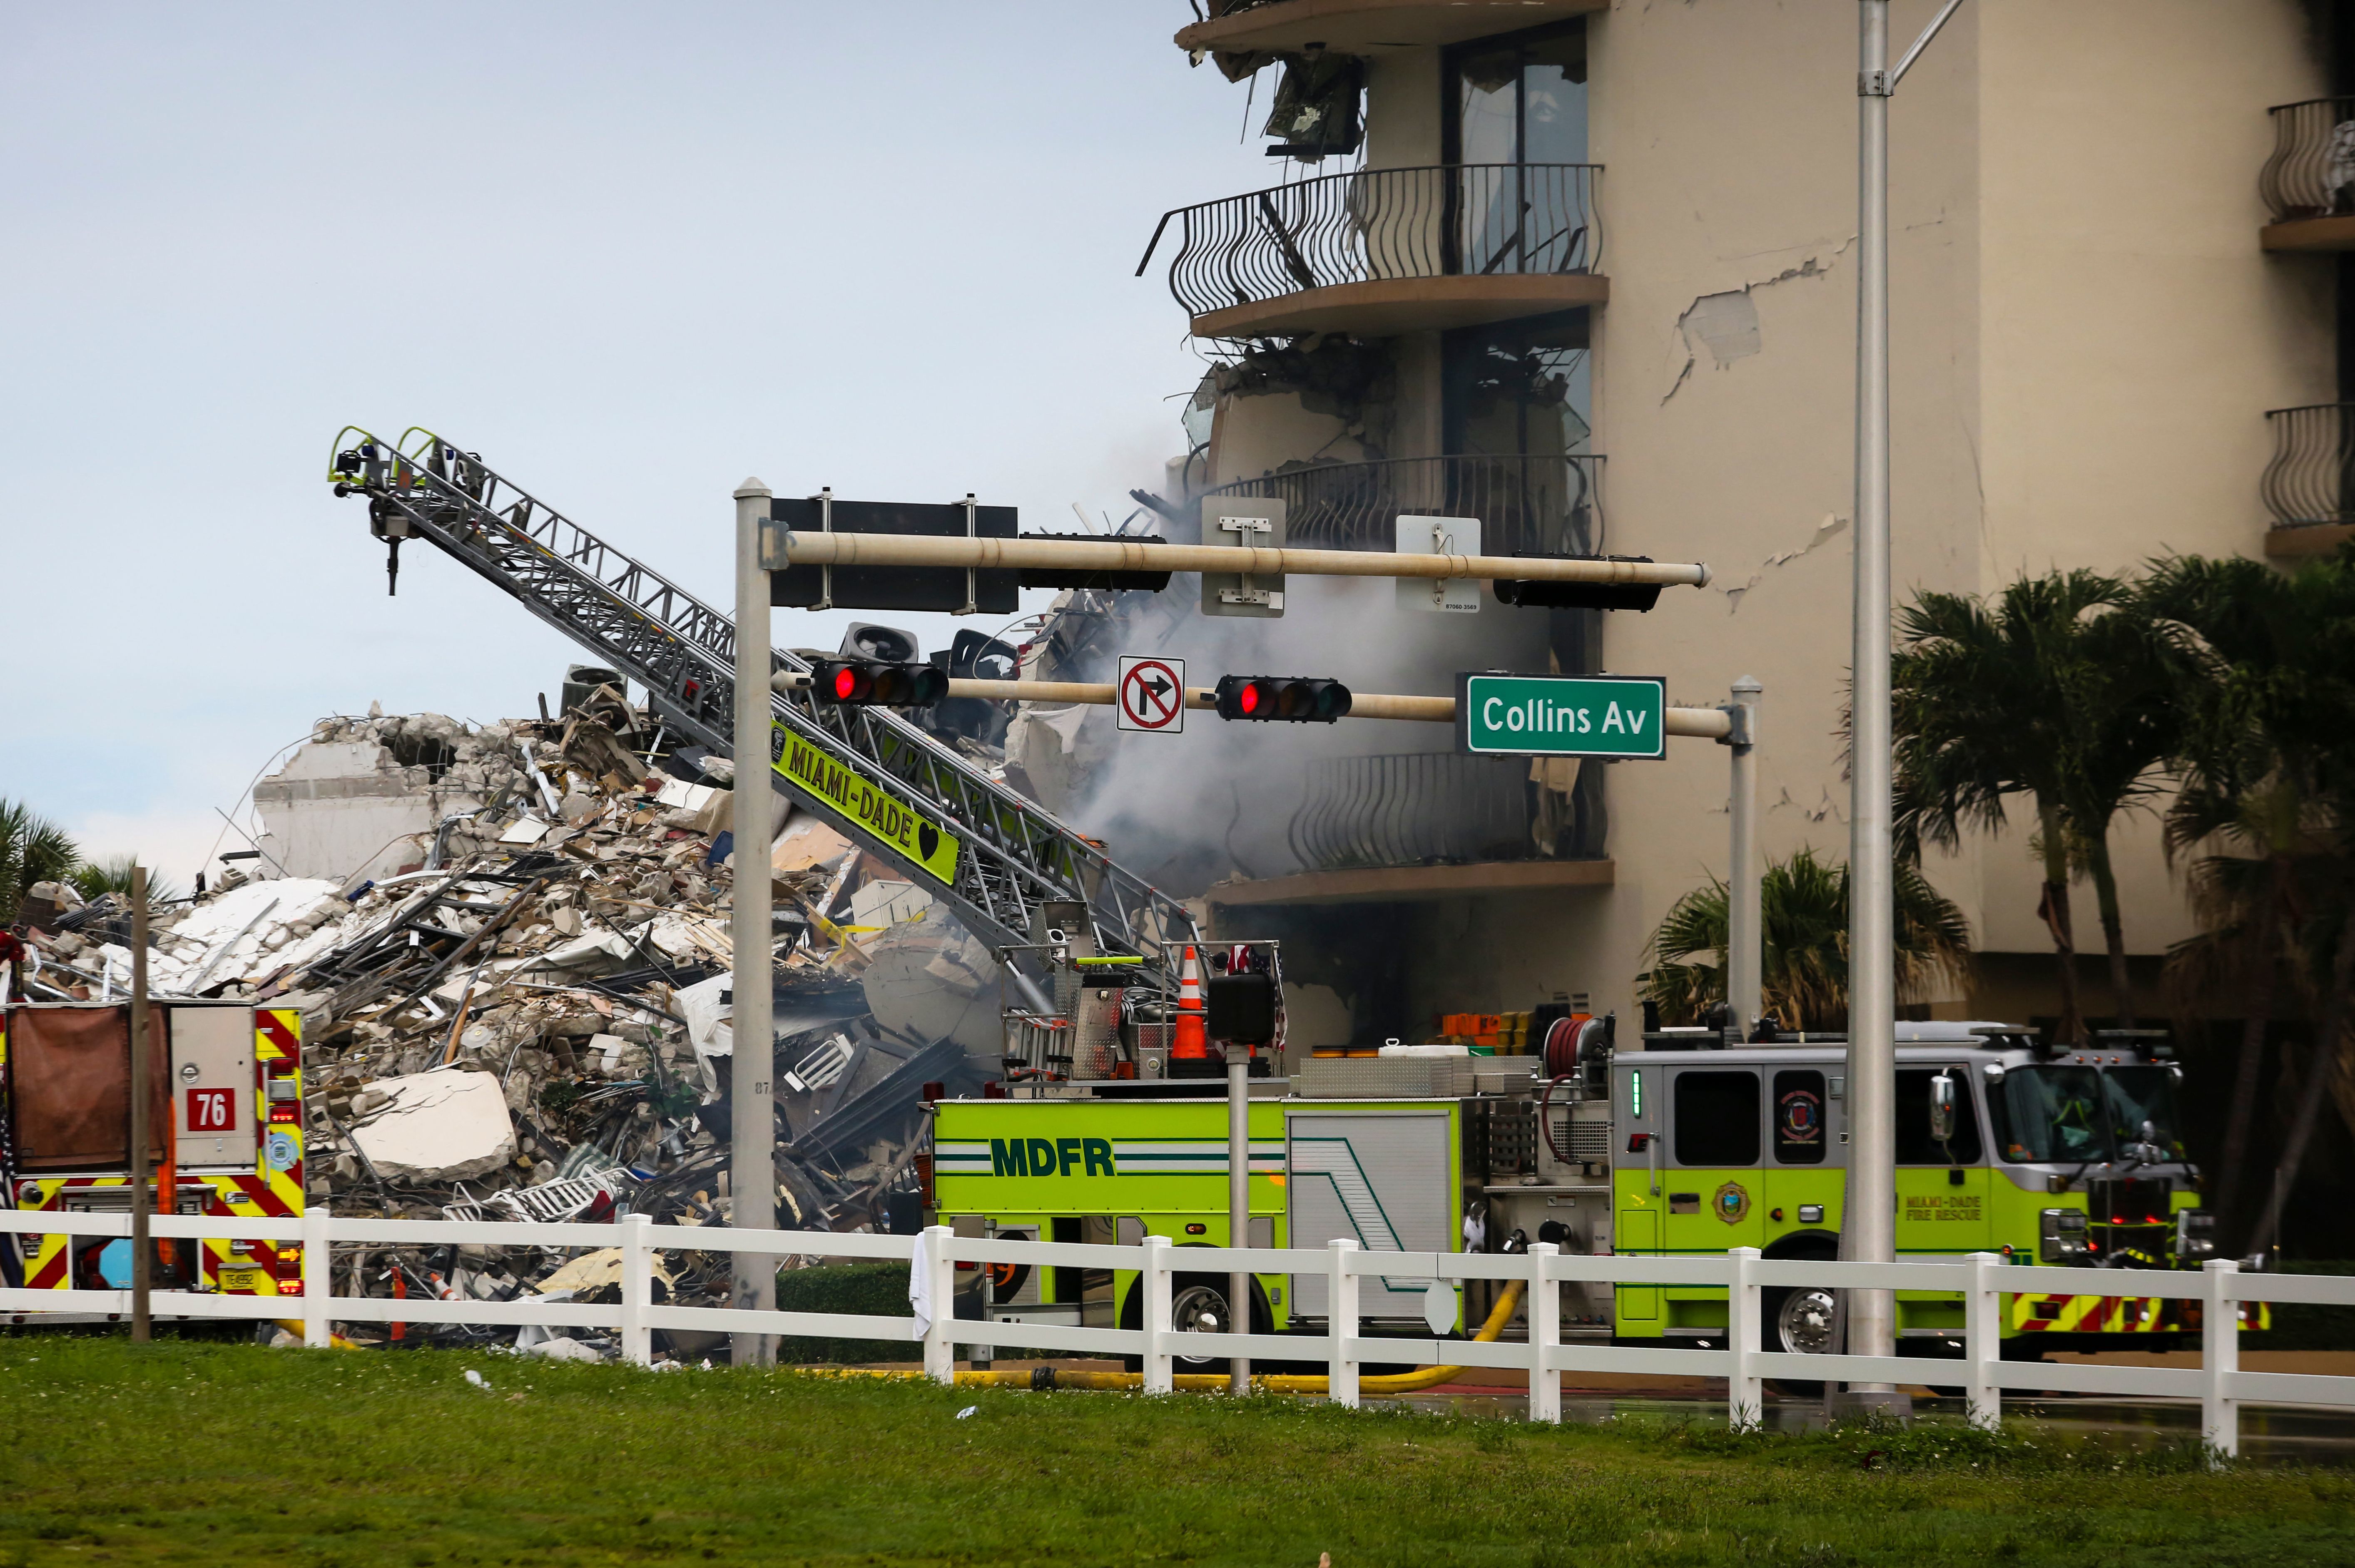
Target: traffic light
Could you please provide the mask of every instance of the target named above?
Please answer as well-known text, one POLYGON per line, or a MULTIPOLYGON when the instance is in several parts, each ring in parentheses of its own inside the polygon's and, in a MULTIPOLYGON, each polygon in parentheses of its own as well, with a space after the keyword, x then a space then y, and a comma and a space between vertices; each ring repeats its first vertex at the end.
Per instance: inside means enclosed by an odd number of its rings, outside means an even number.
POLYGON ((933 665, 859 659, 837 658, 819 661, 812 666, 811 694, 819 705, 910 707, 929 706, 948 694, 948 676, 933 665))
POLYGON ((1333 679, 1228 675, 1221 677, 1214 689, 1215 707, 1220 717, 1229 720, 1308 722, 1333 722, 1351 712, 1351 695, 1347 686, 1333 679))
MULTIPOLYGON (((1530 608, 1559 608, 1647 612, 1657 605, 1662 588, 1658 583, 1584 583, 1547 580, 1497 579, 1492 586, 1500 603, 1530 608)), ((1605 559, 1650 563, 1650 556, 1610 556, 1605 559)))

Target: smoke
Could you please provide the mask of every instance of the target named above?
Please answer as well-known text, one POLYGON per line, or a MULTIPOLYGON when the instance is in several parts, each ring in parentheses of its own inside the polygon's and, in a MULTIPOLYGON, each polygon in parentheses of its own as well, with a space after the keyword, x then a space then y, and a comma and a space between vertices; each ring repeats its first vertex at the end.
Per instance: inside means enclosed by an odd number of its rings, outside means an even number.
MULTIPOLYGON (((1225 722, 1208 710, 1188 711, 1180 736, 1120 732, 1111 708, 1089 708, 1080 722, 1074 755, 1081 766, 1081 790, 1059 813, 1108 842, 1114 859, 1173 894, 1189 897, 1229 877, 1267 878, 1304 869, 1301 831, 1313 791, 1328 827, 1340 814, 1372 823, 1387 803, 1345 797, 1380 774, 1318 783, 1318 764, 1339 758, 1454 752, 1454 729, 1443 724, 1348 718, 1331 725, 1225 722)), ((1188 686, 1209 687, 1223 674, 1332 677, 1360 692, 1449 695, 1458 671, 1499 668, 1545 670, 1547 615, 1500 605, 1486 595, 1476 614, 1402 609, 1391 578, 1291 577, 1281 620, 1220 618, 1199 612, 1199 577, 1180 575, 1157 597, 1124 596, 1115 621, 1089 641, 1092 657, 1066 678, 1113 680, 1122 653, 1181 659, 1188 686)), ((1508 773, 1526 766, 1500 758, 1493 766, 1508 773)))

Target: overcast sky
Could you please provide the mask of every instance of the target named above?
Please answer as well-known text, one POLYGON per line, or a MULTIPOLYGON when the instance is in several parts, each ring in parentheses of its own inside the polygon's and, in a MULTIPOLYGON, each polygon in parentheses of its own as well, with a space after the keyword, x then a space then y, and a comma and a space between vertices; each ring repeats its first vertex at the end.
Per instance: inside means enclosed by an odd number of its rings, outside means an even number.
MULTIPOLYGON (((409 547, 394 599, 358 500, 335 500, 323 478, 338 429, 431 427, 711 602, 730 605, 730 490, 750 473, 787 493, 1014 503, 1030 529, 1074 525, 1072 503, 1119 520, 1183 445, 1177 400, 1202 373, 1159 270, 1130 276, 1161 211, 1273 181, 1256 135, 1241 145, 1245 89, 1188 66, 1169 36, 1193 15, 1183 0, 638 5, 0 5, 0 256, 5 410, 0 420, 0 790, 62 821, 97 855, 136 851, 185 887, 254 774, 327 713, 432 710, 484 721, 530 713, 579 652, 429 546, 409 547)), ((778 642, 833 645, 840 621, 778 611, 778 642)))

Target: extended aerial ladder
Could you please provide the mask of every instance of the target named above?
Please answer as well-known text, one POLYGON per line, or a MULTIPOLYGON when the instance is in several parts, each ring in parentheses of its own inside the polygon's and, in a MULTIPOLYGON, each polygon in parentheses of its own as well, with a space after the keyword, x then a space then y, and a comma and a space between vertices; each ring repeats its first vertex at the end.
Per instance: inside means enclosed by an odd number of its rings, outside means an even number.
MULTIPOLYGON (((731 620, 604 542, 449 441, 416 427, 390 444, 355 426, 338 434, 329 476, 337 493, 367 496, 372 533, 397 551, 403 539, 424 539, 517 599, 526 609, 645 688, 659 716, 678 734, 723 755, 732 750, 735 629, 731 620)), ((1184 906, 1117 865, 1102 847, 895 712, 866 706, 819 706, 804 691, 773 695, 772 758, 782 756, 788 733, 957 842, 954 869, 948 877, 820 794, 773 768, 771 781, 781 793, 947 901, 968 928, 1000 955, 1024 991, 1035 990, 1008 952, 1038 943, 1040 906, 1078 903, 1088 908, 1098 951, 1142 958, 1145 981, 1175 995, 1177 979, 1166 970, 1169 947, 1197 939, 1195 922, 1184 906)), ((772 649, 772 672, 808 673, 808 663, 792 652, 772 649)))

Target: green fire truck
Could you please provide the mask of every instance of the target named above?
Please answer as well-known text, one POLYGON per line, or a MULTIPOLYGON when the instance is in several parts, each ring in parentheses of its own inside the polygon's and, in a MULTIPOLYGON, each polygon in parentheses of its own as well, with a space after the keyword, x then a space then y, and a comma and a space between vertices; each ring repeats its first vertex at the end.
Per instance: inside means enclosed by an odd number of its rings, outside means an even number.
MULTIPOLYGON (((1702 1031, 1660 1031, 1614 1050, 1604 1024, 1580 1021, 1572 1055, 1319 1057, 1251 1085, 1249 1234, 1230 1235, 1225 1084, 1124 1076, 1077 1081, 1034 1074, 932 1105, 930 1207, 960 1234, 1132 1244, 1159 1234, 1180 1248, 1230 1244, 1314 1249, 1344 1235, 1377 1252, 1512 1251, 1543 1240, 1572 1253, 1678 1257, 1753 1245, 1770 1258, 1834 1258, 1838 1252, 1848 1141, 1845 1043, 1834 1038, 1739 1045, 1702 1031)), ((1903 1259, 1953 1258, 1981 1250, 2055 1271, 2051 1289, 2005 1297, 2007 1355, 2117 1348, 2164 1350, 2197 1323, 2183 1302, 2121 1294, 2104 1281, 2105 1269, 2198 1267, 2212 1250, 2210 1224, 2179 1139, 2176 1070, 2154 1037, 2104 1039, 2101 1049, 2051 1051, 2027 1029, 1988 1024, 1900 1024, 1897 1055, 1897 1253, 1903 1259)), ((1564 1284, 1560 1317, 1565 1337, 1657 1344, 1722 1342, 1728 1309, 1722 1288, 1564 1284)), ((996 1266, 973 1286, 992 1319, 1133 1328, 1142 1321, 1133 1272, 996 1266)), ((1257 1275, 1250 1311, 1254 1331, 1324 1332, 1322 1274, 1257 1275)), ((1830 1346, 1838 1322, 1828 1290, 1770 1291, 1764 1348, 1814 1352, 1830 1346)), ((1932 1356, 1960 1346, 1960 1294, 1899 1293, 1901 1350, 1932 1356)), ((1361 1305, 1371 1333, 1422 1325, 1436 1280, 1404 1273, 1368 1279, 1361 1305)), ((1218 1331, 1230 1321, 1226 1275, 1181 1272, 1173 1300, 1176 1327, 1218 1331)), ((1459 1330, 1479 1321, 1491 1304, 1479 1283, 1454 1286, 1459 1330)))

